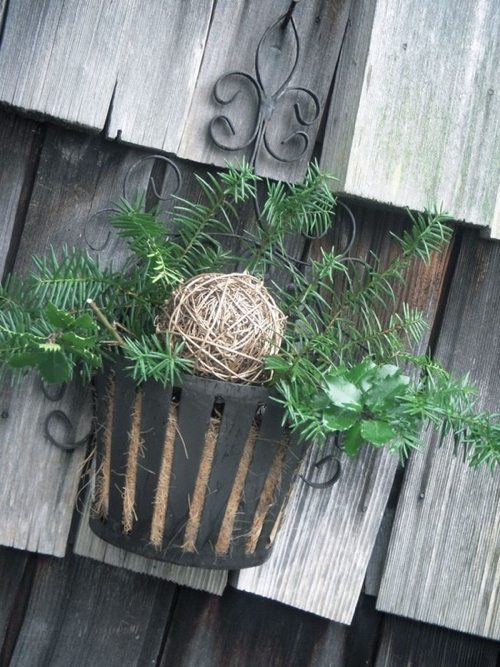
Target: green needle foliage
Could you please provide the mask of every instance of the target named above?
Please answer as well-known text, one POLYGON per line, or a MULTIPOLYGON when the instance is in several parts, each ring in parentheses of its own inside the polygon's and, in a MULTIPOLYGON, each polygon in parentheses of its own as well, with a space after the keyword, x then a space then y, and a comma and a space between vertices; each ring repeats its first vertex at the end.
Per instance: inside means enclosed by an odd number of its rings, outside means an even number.
POLYGON ((241 205, 255 200, 260 179, 245 162, 217 175, 198 178, 203 200, 195 202, 179 199, 172 214, 163 219, 156 210, 145 211, 143 202, 121 202, 109 223, 129 247, 130 259, 121 271, 101 267, 96 259, 82 250, 66 249, 33 259, 33 270, 23 281, 9 280, 0 289, 0 363, 3 371, 17 377, 35 368, 45 382, 67 382, 78 374, 87 382, 107 359, 121 353, 129 362, 129 372, 137 384, 153 379, 167 386, 178 381, 180 374, 192 372, 192 363, 184 358, 182 345, 172 343, 168 336, 155 334, 155 320, 162 306, 179 284, 195 275, 226 270, 236 264, 238 269, 263 278, 288 320, 280 351, 265 360, 278 401, 284 404, 287 424, 304 438, 324 442, 330 434, 339 434, 346 455, 356 456, 364 443, 387 448, 404 458, 419 445, 421 430, 427 423, 436 429, 442 442, 449 435, 473 467, 484 463, 492 467, 500 462, 500 416, 476 410, 477 395, 466 379, 456 379, 430 357, 410 355, 409 350, 424 336, 426 324, 421 313, 406 303, 397 309, 395 287, 404 283, 407 269, 415 259, 425 262, 451 240, 446 214, 435 211, 410 216, 411 226, 398 240, 400 253, 382 270, 376 257, 368 264, 340 256, 333 248, 310 261, 306 269, 289 258, 287 247, 293 235, 320 236, 331 226, 336 203, 331 190, 332 177, 312 163, 302 184, 260 183, 267 196, 258 195, 259 223, 250 229, 240 221, 241 205), (239 242, 239 252, 229 252, 223 242, 229 238, 239 242), (234 230, 246 229, 238 238, 234 230))

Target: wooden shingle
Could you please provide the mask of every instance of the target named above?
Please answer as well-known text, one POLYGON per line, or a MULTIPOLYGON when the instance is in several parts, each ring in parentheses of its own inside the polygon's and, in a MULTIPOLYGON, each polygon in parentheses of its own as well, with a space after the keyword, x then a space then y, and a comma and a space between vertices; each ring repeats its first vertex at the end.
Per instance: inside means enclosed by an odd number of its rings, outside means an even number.
MULTIPOLYGON (((186 123, 179 152, 180 156, 191 160, 224 166, 226 160, 242 157, 243 153, 222 151, 208 139, 209 124, 215 116, 228 115, 234 127, 234 137, 220 124, 216 127, 217 139, 231 146, 242 144, 251 136, 255 126, 257 107, 255 90, 240 77, 229 81, 219 92, 228 99, 235 96, 229 105, 218 104, 213 97, 214 86, 219 77, 238 70, 255 78, 256 54, 259 41, 267 28, 286 12, 290 4, 289 0, 267 3, 220 0, 216 4, 197 85, 186 123)), ((300 52, 296 70, 287 87, 307 87, 318 96, 321 107, 325 105, 332 80, 346 25, 350 0, 312 0, 298 5, 293 15, 300 41, 300 52)), ((296 180, 302 177, 313 150, 320 118, 308 128, 298 125, 293 106, 297 103, 304 118, 309 120, 314 114, 314 105, 304 93, 289 91, 279 102, 269 124, 268 137, 273 149, 286 157, 291 156, 302 148, 302 141, 295 139, 293 151, 283 143, 296 131, 305 129, 309 137, 309 146, 301 160, 287 164, 278 162, 262 150, 257 159, 257 172, 277 179, 296 180)), ((268 95, 274 93, 285 80, 290 72, 295 54, 291 24, 285 30, 272 32, 272 40, 265 41, 258 61, 263 83, 268 95)), ((246 153, 247 159, 251 152, 251 146, 246 153)))
POLYGON ((133 4, 132 0, 123 0, 116 3, 82 0, 63 0, 55 2, 34 0, 21 0, 9 3, 0 53, 0 100, 21 110, 32 111, 91 129, 100 130, 104 127, 110 104, 122 55, 122 42, 130 27, 129 18, 133 4))
POLYGON ((173 153, 177 153, 199 73, 214 4, 214 0, 185 0, 181 2, 174 0, 148 2, 134 1, 127 19, 128 31, 123 43, 114 96, 106 135, 131 143, 173 153))
POLYGON ((440 204, 456 219, 492 228, 492 237, 500 236, 500 213, 498 183, 500 152, 500 106, 498 102, 500 83, 498 63, 500 59, 500 14, 496 0, 481 2, 435 2, 379 0, 353 0, 350 25, 340 59, 325 135, 321 163, 339 178, 338 190, 368 200, 419 210, 440 204))
MULTIPOLYGON (((0 524, 0 543, 8 546, 61 556, 65 553, 68 534, 85 451, 81 449, 71 453, 60 449, 48 440, 45 433, 48 415, 55 410, 65 411, 73 423, 72 434, 56 416, 47 425, 55 437, 64 440, 79 440, 90 431, 90 391, 73 382, 58 400, 51 400, 43 393, 40 380, 27 378, 23 383, 14 387, 3 386, 0 391, 0 434, 2 442, 0 449, 0 514, 3 518, 0 524)), ((97 248, 98 237, 91 234, 104 232, 90 229, 99 220, 91 215, 121 197, 124 175, 141 154, 136 150, 113 146, 103 150, 101 141, 82 134, 51 128, 46 135, 13 271, 18 275, 30 271, 32 254, 44 254, 53 246, 58 254, 63 244, 84 246, 86 233, 97 248)), ((99 253, 102 261, 117 260, 121 242, 113 238, 99 253)), ((138 172, 135 176, 147 182, 148 174, 138 172)))
MULTIPOLYGON (((389 551, 377 604, 381 610, 489 638, 500 639, 500 471, 470 470, 460 457, 453 457, 453 443, 446 442, 437 450, 437 437, 424 434, 425 454, 413 456, 407 470, 395 520, 389 551)), ((498 333, 500 324, 500 293, 497 286, 500 267, 500 246, 478 240, 475 233, 467 231, 455 274, 435 355, 459 377, 470 371, 471 379, 479 387, 482 407, 499 412, 500 349, 498 333)))

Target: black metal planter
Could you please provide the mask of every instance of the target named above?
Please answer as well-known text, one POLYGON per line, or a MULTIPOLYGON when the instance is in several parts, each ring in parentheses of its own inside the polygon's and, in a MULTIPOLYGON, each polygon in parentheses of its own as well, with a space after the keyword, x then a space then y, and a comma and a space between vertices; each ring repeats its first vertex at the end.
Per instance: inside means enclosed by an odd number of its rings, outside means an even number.
POLYGON ((281 425, 283 413, 279 405, 270 400, 268 390, 263 387, 241 385, 184 375, 181 388, 165 388, 151 380, 138 389, 126 374, 122 361, 97 379, 97 465, 95 498, 90 524, 93 531, 103 539, 121 548, 152 558, 183 565, 208 568, 237 569, 259 565, 269 557, 281 512, 304 451, 304 446, 298 444, 281 425))

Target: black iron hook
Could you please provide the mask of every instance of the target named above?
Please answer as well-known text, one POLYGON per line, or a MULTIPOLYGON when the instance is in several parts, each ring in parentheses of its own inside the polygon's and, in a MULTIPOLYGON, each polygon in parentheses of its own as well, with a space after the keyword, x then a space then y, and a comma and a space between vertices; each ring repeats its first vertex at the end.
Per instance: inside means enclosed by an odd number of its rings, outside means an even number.
POLYGON ((316 482, 312 481, 301 474, 299 476, 305 484, 314 489, 324 489, 332 487, 337 482, 341 475, 342 471, 342 465, 340 459, 341 450, 339 444, 339 435, 337 434, 333 437, 334 449, 338 451, 338 454, 334 453, 329 454, 321 458, 314 463, 313 468, 314 470, 318 470, 329 462, 334 462, 335 466, 334 472, 329 479, 323 482, 316 482))
POLYGON ((291 19, 294 11, 296 7, 300 0, 291 0, 290 6, 289 7, 285 15, 284 16, 281 26, 282 29, 286 28, 286 27, 291 19))
POLYGON ((73 452, 75 449, 84 447, 89 440, 92 432, 92 428, 89 433, 79 440, 72 442, 70 439, 68 442, 57 440, 52 433, 50 428, 52 420, 57 419, 64 423, 71 435, 74 430, 74 426, 71 420, 65 412, 61 410, 52 410, 47 416, 45 420, 44 427, 45 436, 52 444, 65 451, 69 452, 73 452))

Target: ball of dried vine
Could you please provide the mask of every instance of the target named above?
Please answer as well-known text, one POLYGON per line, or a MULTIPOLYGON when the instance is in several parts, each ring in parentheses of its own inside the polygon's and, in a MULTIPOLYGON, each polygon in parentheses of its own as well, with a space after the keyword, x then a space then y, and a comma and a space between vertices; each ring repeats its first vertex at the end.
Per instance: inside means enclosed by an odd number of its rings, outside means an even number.
POLYGON ((196 276, 183 283, 166 303, 156 321, 157 334, 169 332, 172 342, 184 342, 184 356, 195 361, 194 373, 233 382, 251 383, 264 382, 268 377, 263 367, 264 357, 277 353, 280 347, 286 322, 286 318, 261 280, 244 273, 221 274, 216 272, 196 276))

